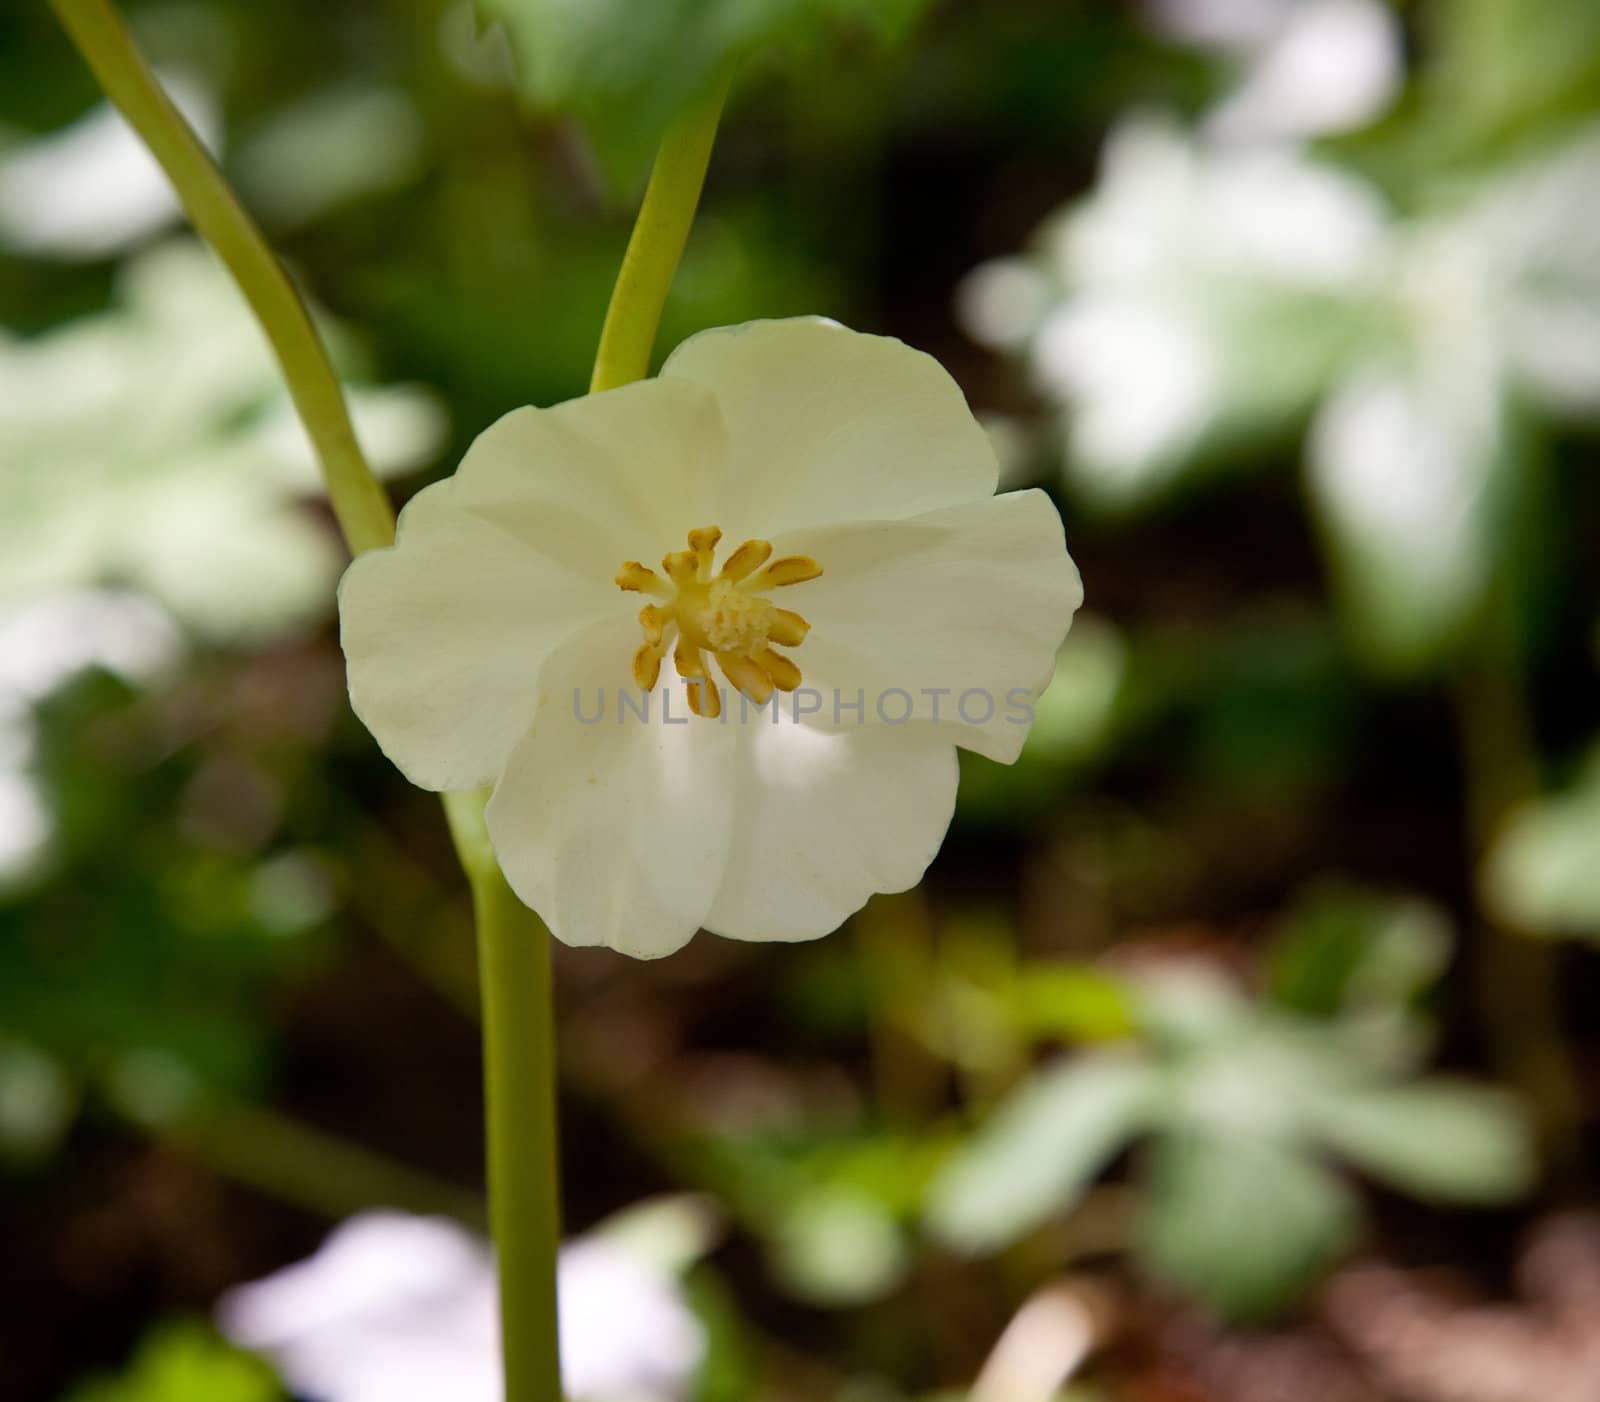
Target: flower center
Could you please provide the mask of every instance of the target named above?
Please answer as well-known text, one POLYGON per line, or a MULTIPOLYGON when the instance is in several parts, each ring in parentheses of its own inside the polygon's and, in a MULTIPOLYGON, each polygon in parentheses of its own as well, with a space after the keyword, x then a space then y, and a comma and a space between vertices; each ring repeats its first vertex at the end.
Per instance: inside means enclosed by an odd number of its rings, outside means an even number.
POLYGON ((637 561, 625 561, 615 580, 620 589, 652 595, 662 603, 645 605, 638 616, 646 638, 633 657, 632 674, 646 692, 655 687, 664 653, 676 636, 673 661, 680 676, 694 684, 688 688, 689 706, 697 714, 715 719, 721 711, 718 689, 710 683, 703 652, 711 651, 729 684, 758 704, 765 704, 774 690, 793 691, 802 682, 799 667, 772 645, 794 647, 802 643, 811 626, 799 614, 776 606, 762 595, 769 590, 815 579, 823 570, 808 556, 786 556, 773 561, 770 542, 751 539, 736 547, 713 577, 713 558, 723 532, 714 526, 689 532, 687 550, 667 554, 660 565, 666 579, 637 561))

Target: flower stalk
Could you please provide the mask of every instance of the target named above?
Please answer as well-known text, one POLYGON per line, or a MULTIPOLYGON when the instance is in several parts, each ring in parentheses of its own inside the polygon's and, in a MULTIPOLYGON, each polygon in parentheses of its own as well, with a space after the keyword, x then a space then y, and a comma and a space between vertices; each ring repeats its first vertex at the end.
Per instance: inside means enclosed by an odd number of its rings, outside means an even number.
POLYGON ((610 301, 590 384, 591 394, 646 378, 661 314, 698 206, 726 93, 725 86, 718 86, 689 105, 665 132, 610 301))

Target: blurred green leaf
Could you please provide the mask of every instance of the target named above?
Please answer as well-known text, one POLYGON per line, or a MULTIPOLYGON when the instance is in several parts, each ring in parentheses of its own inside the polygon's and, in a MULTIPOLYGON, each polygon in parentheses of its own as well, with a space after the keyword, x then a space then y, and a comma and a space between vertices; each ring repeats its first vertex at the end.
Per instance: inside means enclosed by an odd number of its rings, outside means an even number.
POLYGON ((162 1326, 145 1339, 128 1370, 119 1377, 83 1384, 68 1395, 65 1402, 281 1402, 285 1395, 267 1365, 227 1344, 201 1324, 184 1322, 162 1326))
POLYGON ((1419 1197, 1447 1202, 1496 1203, 1520 1196, 1532 1186, 1538 1169, 1530 1127, 1509 1096, 1476 1086, 1434 1079, 1389 1088, 1356 1090, 1322 1100, 1316 1108, 1317 1129, 1323 1140, 1373 1175, 1419 1197))
POLYGON ((78 1092, 71 1079, 53 1059, 25 1043, 0 1035, 0 1162, 30 1162, 47 1156, 69 1127, 77 1108, 78 1092))
POLYGON ((1338 1179, 1305 1153, 1269 1140, 1238 1139, 1197 1133, 1163 1136, 1152 1146, 1140 1252, 1154 1272, 1232 1318, 1252 1318, 1271 1313, 1313 1281, 1352 1240, 1356 1219, 1351 1198, 1338 1179))
POLYGON ((900 1227, 876 1196, 844 1187, 828 1187, 802 1194, 783 1215, 774 1232, 770 1250, 774 1269, 789 1290, 801 1299, 836 1307, 856 1305, 881 1297, 898 1284, 908 1266, 911 1257, 900 1227))
POLYGON ((1074 1042, 1099 1042, 1131 1036, 1136 1024, 1135 1000, 1125 981, 1090 964, 1035 964, 1023 966, 1017 973, 1013 996, 1018 1022, 1030 1035, 1061 1038, 1074 1042))
POLYGON ((1530 802, 1511 813, 1486 857, 1480 878, 1487 903, 1506 924, 1519 931, 1600 939, 1600 754, 1596 752, 1569 790, 1530 802))
POLYGON ((929 0, 653 0, 647 5, 628 0, 477 0, 484 15, 503 21, 510 36, 520 87, 537 108, 576 114, 584 123, 610 184, 621 191, 643 174, 663 131, 680 108, 733 67, 808 50, 845 27, 886 42, 903 37, 929 0))
POLYGON ((1423 75, 1422 130, 1451 155, 1479 156, 1542 127, 1593 109, 1600 96, 1600 7, 1568 0, 1522 0, 1510 5, 1498 0, 1435 0, 1425 15, 1433 43, 1423 51, 1433 56, 1423 75))
POLYGON ((1144 1062, 1118 1056, 1099 1054, 1074 1058, 1035 1075, 1001 1105, 970 1144, 956 1154, 932 1186, 927 1212, 932 1231, 951 1247, 966 1252, 994 1251, 1069 1207, 1128 1139, 1149 1126, 1158 1109, 1160 1077, 1144 1062))
POLYGON ((1440 976, 1448 960, 1452 940, 1447 920, 1436 907, 1420 899, 1390 896, 1346 885, 1326 885, 1309 892, 1278 930, 1266 958, 1267 989, 1275 1001, 1298 1012, 1325 1018, 1358 1008, 1404 1008, 1440 976))

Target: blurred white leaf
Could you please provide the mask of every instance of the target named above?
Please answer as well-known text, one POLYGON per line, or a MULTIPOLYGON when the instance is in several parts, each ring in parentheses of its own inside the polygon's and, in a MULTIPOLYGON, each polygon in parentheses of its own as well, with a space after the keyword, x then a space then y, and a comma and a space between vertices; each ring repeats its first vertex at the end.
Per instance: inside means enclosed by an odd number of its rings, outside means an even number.
POLYGON ((1482 247, 1488 291, 1510 363, 1530 391, 1553 413, 1586 417, 1600 413, 1600 123, 1492 181, 1458 221, 1462 234, 1482 247))
MULTIPOLYGON (((126 265, 114 307, 29 340, 0 339, 0 603, 67 588, 116 583, 152 594, 185 624, 215 638, 250 640, 317 619, 329 611, 343 555, 333 531, 296 499, 319 491, 302 432, 293 423, 274 360, 234 286, 207 252, 180 241, 149 251, 126 265)), ((436 448, 443 422, 432 402, 415 390, 389 389, 353 402, 378 471, 416 467, 436 448)))
POLYGON ((1495 561, 1502 496, 1496 489, 1510 466, 1502 423, 1499 386, 1489 366, 1465 364, 1459 377, 1443 373, 1447 361, 1442 356, 1416 370, 1376 365, 1354 375, 1323 405, 1309 443, 1310 492, 1323 528, 1338 596, 1356 644, 1370 662, 1387 671, 1407 674, 1432 663, 1458 638, 1484 597, 1495 561))
POLYGON ((968 322, 991 340, 1014 334, 1029 314, 1039 322, 1028 352, 1035 380, 1065 406, 1069 480, 1091 501, 1110 508, 1138 504, 1179 478, 1211 440, 1278 430, 1309 409, 1366 328, 1391 255, 1389 221, 1380 199, 1360 181, 1286 148, 1219 150, 1193 143, 1168 121, 1140 116, 1123 122, 1107 142, 1101 181, 1092 196, 1041 230, 1038 265, 1059 287, 1054 308, 1039 317, 1023 308, 1022 282, 1008 271, 1005 304, 980 282, 969 296, 968 322))
MULTIPOLYGON (((0 152, 0 241, 20 252, 65 259, 97 259, 111 256, 174 222, 181 212, 166 175, 130 127, 109 103, 102 103, 63 130, 9 146, 0 152)), ((220 113, 211 92, 182 75, 161 74, 163 85, 204 144, 215 153, 220 149, 222 130, 220 113)))
POLYGON ((1397 15, 1378 0, 1294 0, 1281 6, 1281 15, 1248 46, 1240 83, 1207 118, 1208 130, 1229 139, 1310 137, 1357 129, 1378 117, 1393 103, 1403 80, 1402 40, 1397 15))

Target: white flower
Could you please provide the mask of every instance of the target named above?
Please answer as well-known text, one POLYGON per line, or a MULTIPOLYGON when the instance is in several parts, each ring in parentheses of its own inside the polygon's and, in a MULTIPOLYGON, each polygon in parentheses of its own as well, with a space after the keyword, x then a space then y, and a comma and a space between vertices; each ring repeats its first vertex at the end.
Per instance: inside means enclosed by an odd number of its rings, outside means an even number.
POLYGON ((603 944, 647 958, 680 948, 700 926, 733 938, 801 940, 828 933, 873 893, 913 886, 937 851, 954 807, 957 745, 1012 762, 1082 590, 1053 505, 1037 490, 995 497, 995 454, 953 381, 928 355, 818 319, 795 319, 708 331, 681 345, 654 380, 502 419, 479 437, 453 479, 423 491, 403 512, 397 546, 357 559, 340 588, 342 631, 354 708, 412 782, 439 791, 494 783, 487 829, 510 884, 568 944, 603 944))
MULTIPOLYGON (((501 1402, 497 1287, 489 1246, 450 1220, 373 1210, 342 1223, 310 1258, 224 1294, 217 1307, 218 1324, 235 1344, 270 1358, 292 1390, 327 1402, 501 1402)), ((671 1271, 602 1233, 564 1245, 558 1263, 559 1325, 564 1391, 573 1402, 670 1402, 683 1396, 706 1351, 705 1335, 671 1271)))

